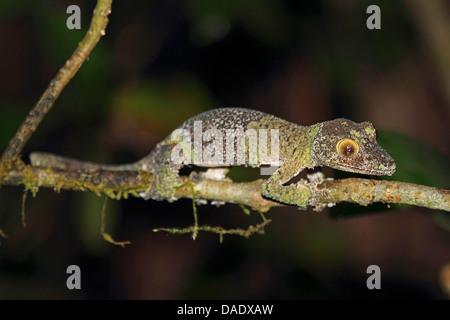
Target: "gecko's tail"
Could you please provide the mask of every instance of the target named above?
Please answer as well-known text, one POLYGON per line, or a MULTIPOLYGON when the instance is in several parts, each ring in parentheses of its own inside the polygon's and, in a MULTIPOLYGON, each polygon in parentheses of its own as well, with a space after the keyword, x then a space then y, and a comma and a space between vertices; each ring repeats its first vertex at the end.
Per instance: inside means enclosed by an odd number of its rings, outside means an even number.
POLYGON ((122 171, 129 170, 131 171, 138 170, 138 163, 125 164, 121 165, 109 165, 99 164, 91 162, 82 161, 70 158, 52 154, 43 152, 35 152, 30 154, 30 161, 32 166, 52 168, 58 169, 69 170, 84 170, 95 171, 99 170, 118 171, 122 171))

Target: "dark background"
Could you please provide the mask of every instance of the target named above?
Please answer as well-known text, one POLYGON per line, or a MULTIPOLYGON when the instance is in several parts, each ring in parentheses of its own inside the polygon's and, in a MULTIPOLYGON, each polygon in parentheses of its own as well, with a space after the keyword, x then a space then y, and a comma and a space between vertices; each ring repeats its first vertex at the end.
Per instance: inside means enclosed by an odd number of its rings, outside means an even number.
MULTIPOLYGON (((398 171, 391 179, 449 188, 450 30, 450 8, 447 1, 406 0, 402 1, 277 1, 273 0, 247 1, 224 0, 148 1, 114 1, 107 32, 76 76, 68 85, 22 153, 26 162, 31 151, 46 151, 86 160, 107 163, 133 162, 147 154, 155 144, 190 116, 211 108, 224 107, 250 107, 305 125, 340 117, 372 122, 380 131, 379 143, 396 159, 398 171), (381 30, 368 30, 366 8, 373 3, 381 7, 381 30)), ((21 221, 23 187, 1 187, 0 192, 0 229, 10 237, 0 241, 0 299, 244 299, 414 298, 445 299, 439 276, 444 265, 450 262, 450 219, 447 213, 417 207, 376 205, 365 207, 343 204, 320 213, 286 208, 274 208, 266 215, 273 220, 262 235, 254 235, 248 239, 226 235, 221 245, 217 234, 201 233, 194 242, 189 235, 172 235, 151 232, 156 227, 185 227, 193 224, 192 203, 188 199, 170 203, 133 199, 107 202, 107 230, 117 240, 130 240, 132 244, 122 248, 103 241, 99 231, 103 198, 87 193, 40 189, 34 199, 29 193, 25 206, 26 228, 21 221), (73 263, 81 267, 82 290, 71 291, 66 288, 66 268, 73 263), (367 267, 374 264, 381 267, 382 290, 366 289, 367 267)), ((95 1, 28 0, 1 0, 0 5, 0 151, 4 149, 25 116, 87 31, 95 1), (66 8, 72 4, 81 6, 82 30, 68 30, 66 8)), ((209 205, 198 207, 200 223, 231 228, 260 223, 257 212, 247 216, 239 206, 229 204, 219 208, 209 205)), ((242 180, 250 180, 252 172, 240 170, 233 173, 242 180)), ((353 176, 328 170, 324 173, 336 177, 353 176)))

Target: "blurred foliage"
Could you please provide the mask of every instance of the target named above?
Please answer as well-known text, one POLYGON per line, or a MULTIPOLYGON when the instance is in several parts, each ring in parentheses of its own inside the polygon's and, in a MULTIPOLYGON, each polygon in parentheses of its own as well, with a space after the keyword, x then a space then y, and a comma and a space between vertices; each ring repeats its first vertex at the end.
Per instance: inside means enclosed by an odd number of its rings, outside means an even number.
POLYGON ((125 87, 114 96, 111 108, 111 115, 119 119, 130 118, 132 122, 141 124, 142 129, 157 135, 164 133, 168 133, 187 119, 194 115, 206 110, 210 106, 215 105, 212 98, 204 86, 196 79, 189 75, 183 75, 179 74, 168 79, 152 79, 148 78, 137 85, 125 87))
POLYGON ((216 41, 223 37, 234 28, 241 27, 253 37, 264 43, 271 45, 285 44, 287 40, 289 15, 283 2, 272 0, 266 0, 258 1, 258 10, 254 8, 255 4, 251 2, 234 0, 227 0, 218 2, 205 0, 188 0, 187 4, 191 19, 193 38, 203 45, 216 41))
POLYGON ((0 119, 0 147, 3 151, 5 149, 11 138, 11 133, 16 131, 18 127, 19 127, 23 120, 24 114, 20 110, 29 106, 23 105, 19 103, 18 105, 11 104, 6 108, 2 108, 2 113, 0 119))
POLYGON ((450 188, 450 170, 449 166, 450 160, 447 156, 434 150, 425 144, 418 141, 413 138, 400 133, 387 130, 379 130, 378 143, 383 146, 396 161, 397 169, 394 175, 382 178, 389 180, 394 180, 408 182, 447 189, 450 188))
POLYGON ((26 5, 32 3, 32 1, 28 0, 21 1, 9 0, 5 0, 0 2, 0 17, 1 19, 12 18, 16 17, 25 7, 26 9, 26 5))
POLYGON ((450 233, 450 214, 446 212, 437 212, 433 219, 435 223, 445 230, 450 233))
POLYGON ((80 200, 76 201, 79 205, 79 209, 74 212, 72 217, 74 228, 85 247, 85 250, 92 254, 101 256, 111 251, 111 247, 108 242, 99 237, 102 223, 101 219, 103 207, 106 205, 105 210, 105 231, 115 237, 120 225, 120 219, 121 213, 119 210, 119 205, 117 201, 105 200, 105 197, 100 197, 92 193, 81 193, 75 196, 80 200))

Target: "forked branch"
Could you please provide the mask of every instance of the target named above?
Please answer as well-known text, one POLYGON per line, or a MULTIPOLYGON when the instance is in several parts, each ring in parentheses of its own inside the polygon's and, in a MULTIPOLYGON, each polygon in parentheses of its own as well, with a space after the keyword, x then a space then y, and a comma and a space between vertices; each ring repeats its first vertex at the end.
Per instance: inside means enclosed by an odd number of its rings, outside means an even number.
POLYGON ((111 12, 112 0, 98 0, 93 15, 90 26, 84 38, 79 44, 75 51, 51 81, 48 87, 32 110, 28 114, 14 136, 9 143, 1 158, 0 179, 0 184, 9 169, 14 165, 14 162, 20 158, 20 154, 28 140, 36 130, 38 126, 44 117, 49 111, 64 88, 77 72, 98 42, 101 36, 105 35, 105 31, 108 21, 108 16, 111 12))

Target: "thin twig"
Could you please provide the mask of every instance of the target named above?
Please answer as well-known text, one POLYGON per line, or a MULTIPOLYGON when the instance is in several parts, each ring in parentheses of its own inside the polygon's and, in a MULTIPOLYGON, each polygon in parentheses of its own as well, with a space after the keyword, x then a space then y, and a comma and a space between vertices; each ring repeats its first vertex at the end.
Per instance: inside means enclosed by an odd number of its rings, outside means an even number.
POLYGON ((100 232, 105 241, 109 242, 112 244, 120 246, 123 248, 128 244, 132 244, 131 243, 130 241, 118 241, 114 240, 112 236, 110 234, 105 231, 106 219, 105 214, 106 216, 106 208, 107 198, 105 198, 102 209, 101 216, 101 227, 100 232))
POLYGON ((180 229, 176 228, 156 228, 152 230, 155 232, 160 232, 162 231, 174 234, 185 234, 197 232, 199 231, 208 232, 219 234, 220 237, 219 240, 221 244, 223 241, 223 236, 228 234, 231 235, 239 235, 243 237, 248 238, 255 233, 264 234, 264 227, 271 223, 271 219, 265 219, 259 224, 249 226, 247 229, 236 228, 232 229, 225 229, 219 226, 214 227, 206 225, 202 226, 192 226, 180 229))
POLYGON ((8 146, 2 156, 1 162, 4 166, 0 173, 0 183, 5 174, 13 165, 15 161, 19 159, 21 151, 44 117, 49 111, 64 88, 77 72, 98 42, 101 36, 105 35, 105 31, 108 21, 107 17, 111 11, 112 0, 98 0, 93 15, 90 26, 84 38, 79 44, 75 51, 51 81, 48 87, 35 106, 29 113, 19 128, 15 135, 10 141, 8 146))

